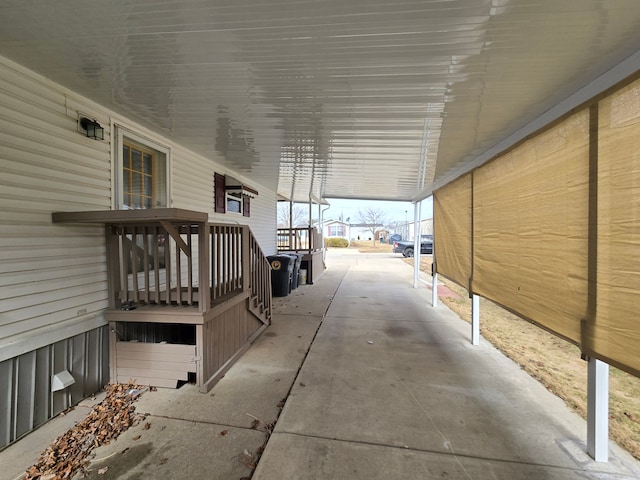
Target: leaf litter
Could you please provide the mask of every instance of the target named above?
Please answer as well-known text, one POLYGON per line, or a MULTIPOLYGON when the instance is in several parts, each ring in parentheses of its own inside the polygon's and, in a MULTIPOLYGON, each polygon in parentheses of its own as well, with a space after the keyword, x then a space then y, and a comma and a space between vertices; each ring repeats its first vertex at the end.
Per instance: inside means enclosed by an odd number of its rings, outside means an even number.
MULTIPOLYGON (((148 387, 138 385, 133 383, 127 384, 109 384, 105 388, 107 394, 104 400, 95 406, 84 419, 55 440, 41 455, 37 463, 30 467, 24 476, 24 480, 58 480, 71 479, 77 472, 87 473, 86 468, 90 462, 88 458, 95 448, 109 443, 130 427, 136 425, 146 418, 145 414, 136 414, 133 404, 148 387)), ((98 474, 105 474, 104 470, 98 474)))

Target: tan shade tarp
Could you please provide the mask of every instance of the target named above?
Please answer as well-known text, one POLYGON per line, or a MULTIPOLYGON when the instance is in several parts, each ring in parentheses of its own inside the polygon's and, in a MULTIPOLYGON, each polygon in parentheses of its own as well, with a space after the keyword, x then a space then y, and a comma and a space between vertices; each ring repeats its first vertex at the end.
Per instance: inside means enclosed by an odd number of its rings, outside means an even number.
POLYGON ((584 110, 568 118, 554 127, 520 145, 506 154, 476 170, 473 179, 474 209, 474 265, 472 291, 496 302, 551 331, 576 343, 580 342, 581 321, 585 318, 587 306, 589 171, 589 111, 584 110))
POLYGON ((468 174, 434 192, 434 226, 436 266, 437 272, 452 280, 467 289, 471 275, 471 201, 472 197, 471 182, 472 175, 468 174))
POLYGON ((586 324, 583 349, 588 353, 640 375, 640 153, 640 80, 600 102, 599 107, 598 170, 597 302, 595 323, 586 324))

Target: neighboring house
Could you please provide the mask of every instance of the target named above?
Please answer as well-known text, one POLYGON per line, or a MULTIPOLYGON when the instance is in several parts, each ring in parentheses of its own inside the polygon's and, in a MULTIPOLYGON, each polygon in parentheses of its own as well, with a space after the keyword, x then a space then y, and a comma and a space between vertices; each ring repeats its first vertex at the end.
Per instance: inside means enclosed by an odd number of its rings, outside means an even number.
POLYGON ((109 300, 105 234, 105 227, 97 224, 52 223, 52 212, 123 210, 168 207, 204 212, 210 222, 248 224, 265 255, 276 254, 276 185, 263 185, 239 171, 233 171, 216 151, 204 157, 29 70, 0 56, 0 120, 2 124, 0 143, 0 287, 0 449, 102 387, 109 379, 109 332, 105 315, 109 300))
POLYGON ((378 232, 384 229, 382 224, 369 224, 361 223, 359 224, 353 224, 349 227, 351 227, 350 240, 373 240, 374 236, 372 229, 375 233, 375 237, 377 241, 379 238, 378 232))
POLYGON ((342 238, 349 239, 350 225, 347 223, 342 221, 336 220, 330 220, 323 223, 323 233, 325 238, 342 238))
MULTIPOLYGON (((409 240, 415 238, 415 222, 408 222, 406 223, 398 223, 395 228, 393 233, 401 236, 403 240, 409 240)), ((420 235, 433 235, 434 231, 433 226, 433 218, 428 218, 420 221, 420 235)))
MULTIPOLYGON (((371 226, 368 224, 353 224, 338 220, 328 220, 323 223, 323 233, 325 238, 344 238, 350 240, 372 240, 373 236, 371 226)), ((379 238, 379 231, 383 231, 383 226, 381 225, 375 225, 376 239, 377 241, 379 238)))

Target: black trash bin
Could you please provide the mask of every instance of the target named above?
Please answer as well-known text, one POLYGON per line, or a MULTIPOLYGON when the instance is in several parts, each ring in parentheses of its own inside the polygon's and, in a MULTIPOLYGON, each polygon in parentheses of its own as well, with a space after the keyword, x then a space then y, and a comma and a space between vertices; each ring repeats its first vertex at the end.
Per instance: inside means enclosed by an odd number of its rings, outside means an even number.
POLYGON ((267 258, 271 266, 271 272, 272 294, 276 297, 283 297, 288 295, 290 291, 291 281, 293 271, 293 267, 295 262, 293 258, 287 255, 275 255, 267 257, 267 258))

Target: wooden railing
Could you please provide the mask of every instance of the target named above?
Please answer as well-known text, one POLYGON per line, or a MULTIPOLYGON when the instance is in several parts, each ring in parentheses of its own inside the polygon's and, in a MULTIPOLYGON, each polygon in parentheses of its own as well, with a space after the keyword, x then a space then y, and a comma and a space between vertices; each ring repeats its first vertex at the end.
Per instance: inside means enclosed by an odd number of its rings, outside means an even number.
POLYGON ((306 227, 302 228, 279 228, 277 231, 277 245, 278 251, 312 252, 322 249, 322 245, 320 233, 313 227, 306 227))
POLYGON ((252 234, 249 239, 250 263, 251 267, 250 271, 251 307, 263 311, 269 321, 271 317, 271 267, 255 238, 252 234))
POLYGON ((223 301, 247 290, 254 306, 270 318, 271 298, 270 266, 248 226, 221 224, 165 223, 161 225, 128 225, 112 226, 108 241, 111 283, 115 287, 110 290, 110 307, 114 309, 133 309, 140 305, 193 306, 204 312, 223 301))
POLYGON ((271 322, 271 268, 248 226, 207 223, 208 213, 173 208, 144 210, 77 212, 57 212, 51 217, 55 223, 102 223, 106 226, 107 270, 109 289, 109 307, 105 313, 110 329, 110 377, 113 382, 135 378, 143 384, 174 387, 195 373, 195 381, 202 391, 208 391, 271 322))
POLYGON ((243 259, 249 259, 250 251, 243 252, 243 236, 251 234, 247 227, 236 225, 209 224, 211 259, 210 265, 211 269, 210 274, 211 287, 210 292, 210 298, 212 305, 226 297, 242 291, 247 281, 243 267, 243 259))
POLYGON ((111 228, 110 245, 110 279, 119 287, 110 292, 110 305, 114 308, 133 308, 134 304, 157 305, 197 305, 198 301, 197 295, 199 283, 197 275, 197 265, 194 265, 194 240, 198 235, 198 225, 172 225, 179 233, 179 237, 184 244, 182 250, 179 243, 173 240, 164 226, 149 226, 127 225, 111 228))

